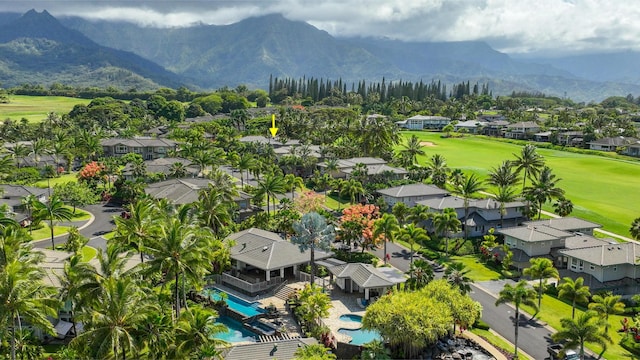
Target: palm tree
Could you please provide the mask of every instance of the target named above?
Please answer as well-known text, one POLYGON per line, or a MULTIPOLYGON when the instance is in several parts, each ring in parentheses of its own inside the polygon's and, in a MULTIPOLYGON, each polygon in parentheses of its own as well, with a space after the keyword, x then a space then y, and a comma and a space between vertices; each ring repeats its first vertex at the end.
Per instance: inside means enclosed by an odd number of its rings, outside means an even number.
POLYGON ((193 307, 182 313, 176 325, 176 354, 183 358, 194 358, 207 345, 221 346, 226 344, 226 342, 214 338, 215 335, 227 331, 226 326, 222 324, 216 323, 217 311, 204 308, 198 305, 193 307))
POLYGON ((60 283, 59 290, 60 290, 58 298, 61 302, 70 304, 70 310, 72 327, 74 336, 79 335, 76 326, 76 319, 77 313, 80 308, 84 291, 89 283, 87 280, 91 278, 94 272, 93 267, 86 262, 82 262, 82 255, 74 255, 64 264, 63 273, 56 275, 60 283))
POLYGON ((634 219, 632 223, 629 231, 632 237, 636 240, 640 240, 640 217, 635 219, 634 219))
POLYGON ((35 164, 36 167, 39 167, 39 163, 42 156, 49 153, 49 145, 50 147, 49 141, 43 138, 38 138, 32 142, 32 146, 31 153, 33 157, 35 164))
POLYGON ((618 315, 624 313, 625 305, 624 303, 620 301, 621 297, 620 295, 614 295, 610 293, 606 293, 602 295, 598 293, 592 297, 592 302, 588 306, 589 309, 594 311, 600 315, 605 322, 605 330, 609 331, 608 330, 610 326, 609 321, 609 315, 618 315))
POLYGON ((247 172, 247 179, 248 177, 249 170, 253 169, 257 164, 256 160, 254 159, 252 155, 248 153, 244 153, 238 160, 236 164, 236 166, 238 169, 240 173, 241 181, 241 185, 244 189, 244 180, 245 178, 243 174, 243 170, 247 172))
POLYGON ((517 171, 514 171, 514 165, 510 160, 505 160, 496 168, 492 168, 489 172, 487 180, 486 180, 489 185, 497 187, 508 187, 515 186, 519 181, 518 175, 517 171))
POLYGON ((187 176, 188 172, 188 171, 185 165, 181 162, 175 162, 170 166, 169 173, 169 177, 178 178, 182 178, 187 176))
POLYGON ((105 280, 102 286, 104 290, 94 299, 90 307, 83 311, 80 317, 84 324, 84 331, 75 338, 71 343, 88 344, 88 348, 92 350, 93 357, 100 358, 110 357, 113 352, 113 359, 118 359, 119 356, 126 360, 127 352, 135 356, 139 350, 136 346, 135 332, 146 320, 148 312, 155 307, 146 294, 150 290, 141 288, 132 277, 112 277, 105 280))
POLYGON ((465 236, 464 239, 467 240, 468 238, 469 226, 468 222, 469 208, 469 200, 473 194, 483 191, 484 189, 482 182, 475 174, 473 174, 464 177, 464 181, 456 186, 453 192, 463 197, 463 203, 465 212, 464 229, 465 236))
POLYGON ((330 350, 321 344, 313 344, 300 347, 295 351, 294 356, 294 360, 336 360, 336 355, 330 352, 330 350))
POLYGON ((156 239, 158 230, 158 219, 155 210, 154 203, 149 199, 142 199, 128 205, 128 217, 115 217, 116 233, 113 239, 123 246, 129 248, 134 248, 140 255, 141 262, 144 263, 144 254, 145 244, 150 244, 156 239))
POLYGON ((572 319, 575 318, 575 310, 576 304, 581 303, 586 304, 591 294, 588 286, 584 286, 584 280, 581 276, 574 280, 570 277, 566 277, 562 279, 562 282, 558 286, 558 297, 562 299, 566 299, 572 301, 572 319))
POLYGON ((223 228, 233 222, 234 212, 236 205, 233 199, 233 195, 224 189, 229 189, 233 191, 237 194, 235 187, 227 188, 214 186, 210 183, 207 188, 200 191, 199 196, 199 201, 195 204, 198 211, 199 218, 203 225, 209 227, 216 234, 220 234, 223 228))
POLYGON ((356 204, 356 197, 360 198, 359 197, 365 193, 365 190, 361 182, 360 182, 355 179, 351 178, 343 183, 343 186, 340 192, 340 196, 348 196, 350 200, 350 204, 356 204))
MULTIPOLYGON (((276 199, 278 194, 285 194, 286 188, 283 176, 278 174, 268 174, 262 179, 258 181, 257 192, 261 197, 266 195, 267 201, 267 214, 269 214, 269 204, 271 199, 276 199)), ((274 213, 276 209, 275 204, 275 200, 273 201, 274 207, 274 213)))
POLYGON ((522 192, 524 193, 527 178, 536 177, 540 171, 544 166, 544 158, 536 152, 536 146, 528 144, 522 148, 520 155, 513 154, 516 158, 511 165, 515 166, 515 171, 518 173, 524 171, 523 178, 523 185, 522 192))
POLYGON ((414 224, 409 224, 400 228, 396 236, 397 239, 409 243, 411 248, 410 266, 413 262, 413 255, 414 251, 413 248, 414 244, 419 243, 423 244, 430 240, 425 229, 418 227, 414 224))
POLYGON ((418 155, 423 156, 425 155, 425 151, 422 149, 421 140, 415 135, 413 135, 408 139, 406 144, 402 144, 403 149, 399 152, 409 160, 410 165, 416 164, 418 155))
POLYGON ((444 189, 446 186, 450 170, 450 169, 447 165, 446 159, 440 154, 434 154, 431 158, 429 163, 427 167, 429 174, 432 183, 438 187, 444 189))
POLYGON ((374 224, 374 228, 373 237, 376 239, 383 238, 384 244, 384 263, 387 264, 387 242, 389 241, 393 242, 394 237, 396 233, 400 230, 399 224, 395 216, 392 214, 385 213, 380 219, 376 220, 374 224))
POLYGON ((22 143, 17 143, 11 148, 9 148, 12 157, 16 160, 17 166, 19 168, 20 168, 23 161, 26 157, 30 154, 31 150, 28 146, 22 143))
POLYGON ((500 203, 500 226, 504 228, 504 217, 506 213, 505 203, 511 202, 516 200, 516 191, 513 187, 509 186, 499 186, 496 190, 494 194, 495 200, 500 203))
POLYGON ((553 205, 555 213, 562 217, 566 217, 566 216, 570 215, 573 210, 573 205, 572 201, 563 197, 560 197, 553 205))
POLYGON ((410 289, 416 290, 421 288, 425 286, 434 279, 434 272, 432 264, 427 261, 423 259, 418 259, 412 262, 408 272, 411 278, 406 282, 410 289))
POLYGON ((9 155, 4 155, 0 156, 0 180, 2 180, 13 172, 15 164, 14 159, 9 155))
POLYGON ((54 236, 54 222, 63 220, 68 221, 72 219, 73 215, 72 210, 66 207, 61 199, 54 195, 53 195, 44 203, 39 201, 35 203, 34 212, 34 218, 38 220, 45 220, 49 221, 52 249, 55 249, 54 236))
POLYGON ((207 166, 213 164, 211 152, 206 150, 198 150, 191 156, 190 160, 199 167, 198 176, 203 176, 207 166))
POLYGON ((512 303, 515 308, 515 316, 514 320, 515 336, 514 345, 515 347, 514 358, 518 358, 518 332, 520 321, 520 306, 525 305, 531 307, 537 311, 536 301, 535 303, 536 294, 534 290, 528 286, 527 281, 521 280, 514 287, 510 284, 505 284, 504 288, 500 291, 499 296, 495 304, 497 306, 506 303, 512 303))
POLYGON ((550 259, 546 258, 531 258, 530 261, 531 266, 523 270, 523 274, 529 277, 533 280, 537 279, 539 282, 537 289, 538 295, 538 312, 541 307, 541 299, 545 289, 545 283, 547 278, 554 278, 558 279, 559 275, 558 270, 554 267, 553 263, 550 259))
POLYGON ((433 218, 433 225, 437 234, 445 237, 445 256, 448 257, 449 243, 450 233, 456 233, 460 231, 461 223, 459 219, 456 211, 452 208, 445 208, 442 213, 437 213, 433 218))
POLYGON ((26 210, 29 217, 29 228, 30 234, 32 234, 33 224, 33 211, 36 206, 36 202, 39 202, 38 198, 34 195, 33 194, 29 194, 21 199, 21 204, 25 210, 26 210))
POLYGON ((577 319, 564 318, 560 320, 562 329, 550 336, 554 342, 563 342, 563 349, 568 350, 579 346, 579 353, 580 359, 584 359, 584 343, 587 342, 599 344, 603 348, 603 352, 606 350, 607 344, 613 342, 607 332, 603 330, 603 320, 595 311, 587 311, 579 315, 577 319))
POLYGON ((453 262, 448 265, 445 271, 444 275, 448 283, 454 287, 459 289, 462 294, 465 295, 471 292, 471 288, 470 284, 474 282, 467 275, 471 270, 467 269, 463 263, 453 262))
POLYGON ((294 222, 293 227, 296 234, 292 237, 291 242, 298 245, 301 252, 310 250, 311 278, 311 284, 315 284, 315 249, 317 248, 321 250, 328 251, 335 237, 333 225, 328 224, 323 216, 315 212, 311 212, 302 216, 299 222, 294 222))
POLYGON ((538 217, 540 220, 542 209, 542 205, 547 202, 555 198, 561 198, 564 194, 564 190, 558 187, 556 183, 562 179, 556 179, 556 175, 552 173, 550 168, 545 166, 540 172, 537 178, 532 180, 532 185, 524 189, 524 194, 526 198, 536 201, 538 206, 538 217))
POLYGON ((410 208, 403 202, 398 202, 392 206, 392 213, 396 218, 398 220, 399 224, 404 224, 409 213, 410 208))
POLYGON ((291 200, 293 200, 295 196, 295 189, 298 188, 302 189, 304 186, 304 180, 300 177, 296 176, 292 174, 288 174, 284 176, 284 181, 285 185, 291 192, 291 200))
POLYGON ((432 217, 432 213, 429 212, 429 207, 426 205, 416 204, 416 205, 408 209, 408 213, 406 217, 407 222, 412 223, 419 226, 425 221, 432 217))

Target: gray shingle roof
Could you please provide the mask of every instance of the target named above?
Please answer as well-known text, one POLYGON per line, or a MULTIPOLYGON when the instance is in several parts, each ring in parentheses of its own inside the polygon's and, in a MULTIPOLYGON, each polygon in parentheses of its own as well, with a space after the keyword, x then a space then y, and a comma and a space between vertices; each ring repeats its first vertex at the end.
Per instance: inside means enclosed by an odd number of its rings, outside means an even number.
POLYGON ((589 144, 593 144, 609 146, 622 146, 637 143, 639 140, 635 138, 619 136, 620 137, 611 137, 599 139, 591 142, 589 142, 589 144))
POLYGON ((142 138, 134 139, 114 138, 110 138, 101 140, 101 146, 113 146, 121 144, 130 147, 160 147, 164 146, 168 147, 172 147, 176 146, 177 142, 171 140, 159 138, 142 138))
POLYGON ((550 227, 556 229, 564 231, 577 231, 581 229, 592 229, 599 228, 602 226, 596 223, 590 222, 579 218, 571 217, 566 217, 562 218, 557 218, 540 220, 530 221, 524 222, 523 225, 535 226, 542 225, 550 227))
MULTIPOLYGON (((145 188, 145 192, 150 196, 158 199, 165 198, 169 200, 174 204, 179 205, 192 203, 198 201, 199 191, 208 187, 211 182, 209 179, 199 178, 185 178, 181 179, 172 179, 150 184, 145 188)), ((235 197, 235 200, 245 199, 250 197, 245 193, 238 190, 239 196, 235 197)))
MULTIPOLYGON (((464 208, 464 199, 457 196, 444 196, 436 198, 418 201, 417 204, 429 206, 429 208, 440 210, 447 208, 460 209, 464 208)), ((485 199, 477 199, 469 201, 469 208, 484 209, 500 209, 500 203, 492 198, 487 198, 485 199)), ((520 201, 516 201, 512 202, 504 203, 505 208, 522 207, 524 203, 520 201)))
POLYGON ((295 353, 300 347, 309 345, 318 344, 317 340, 313 338, 299 338, 301 339, 280 340, 272 342, 264 342, 239 345, 227 348, 222 351, 222 357, 226 360, 271 360, 275 359, 282 360, 289 360, 295 358, 295 353))
POLYGON ((48 194, 48 189, 45 189, 27 186, 21 185, 4 184, 0 184, 0 188, 4 190, 0 198, 21 198, 25 197, 29 195, 33 195, 37 197, 44 196, 48 194))
MULTIPOLYGON (((355 167, 357 164, 361 163, 366 165, 369 167, 373 165, 382 165, 388 163, 384 160, 379 158, 367 157, 356 157, 358 158, 340 159, 337 161, 337 165, 338 169, 346 169, 355 167)), ((326 163, 320 163, 319 166, 326 166, 326 163)))
POLYGON ((390 268, 375 268, 372 264, 354 263, 349 263, 329 268, 328 270, 338 278, 349 278, 362 288, 375 288, 392 286, 406 281, 406 279, 402 273, 390 268))
POLYGON ((444 190, 432 185, 423 184, 422 182, 417 184, 411 184, 394 187, 383 189, 376 191, 380 194, 397 198, 409 197, 416 196, 420 196, 443 195, 448 194, 448 191, 444 190))
POLYGON ((609 245, 611 241, 618 243, 613 240, 607 241, 607 240, 595 238, 595 237, 587 235, 583 235, 579 236, 576 235, 565 239, 565 249, 577 249, 581 248, 598 246, 605 245, 609 245))
POLYGON ((610 244, 598 246, 575 249, 564 249, 559 251, 561 254, 588 262, 596 265, 603 266, 630 264, 635 265, 640 255, 640 244, 632 243, 622 243, 620 244, 610 244))
MULTIPOLYGON (((306 263, 310 261, 310 250, 301 252, 298 246, 288 241, 281 238, 278 234, 264 230, 255 228, 251 228, 231 235, 227 238, 235 241, 235 245, 230 250, 232 259, 243 262, 250 265, 263 270, 273 270, 285 267, 306 263)), ((333 254, 319 250, 315 250, 315 260, 321 260, 329 257, 333 254)))
POLYGON ((546 226, 542 225, 538 226, 523 226, 501 229, 496 231, 496 232, 521 240, 528 242, 532 242, 556 240, 562 238, 567 238, 573 235, 573 234, 546 226))
MULTIPOLYGON (((407 172, 405 169, 401 168, 392 167, 385 164, 377 164, 373 165, 367 165, 367 175, 375 175, 382 174, 386 172, 391 172, 395 174, 406 174, 407 172)), ((353 172, 355 168, 346 168, 342 169, 343 172, 349 174, 353 172)))

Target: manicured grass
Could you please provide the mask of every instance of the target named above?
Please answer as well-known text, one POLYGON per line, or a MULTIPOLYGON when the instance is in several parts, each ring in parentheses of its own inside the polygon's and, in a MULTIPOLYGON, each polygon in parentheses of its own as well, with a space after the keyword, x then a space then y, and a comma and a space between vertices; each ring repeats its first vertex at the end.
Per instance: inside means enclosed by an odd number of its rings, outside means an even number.
POLYGON ((16 121, 26 118, 30 122, 40 122, 45 119, 50 112, 54 112, 59 115, 65 114, 69 113, 76 104, 87 104, 92 100, 67 97, 43 96, 10 95, 8 104, 0 104, 0 119, 3 120, 9 118, 16 121))
MULTIPOLYGON (((43 221, 43 227, 39 229, 33 231, 31 236, 34 241, 50 239, 50 229, 48 225, 43 221)), ((68 232, 69 227, 61 226, 54 226, 54 236, 62 235, 68 232)))
POLYGON ((36 182, 33 186, 41 188, 47 188, 50 183, 51 188, 58 184, 61 184, 69 182, 77 182, 77 175, 74 171, 70 173, 61 175, 61 176, 49 179, 49 180, 46 179, 36 182))
POLYGON ((101 236, 107 240, 109 240, 113 238, 116 234, 116 232, 114 231, 107 233, 101 236))
POLYGON ((350 204, 348 200, 341 199, 334 195, 329 195, 325 196, 325 205, 330 208, 334 210, 342 210, 349 206, 350 206, 350 204))
MULTIPOLYGON (((502 337, 498 336, 489 330, 475 329, 476 328, 469 330, 473 333, 483 338, 492 345, 497 348, 507 352, 513 354, 514 350, 513 345, 504 340, 502 337)), ((519 358, 522 359, 532 359, 526 356, 519 352, 519 358)))
MULTIPOLYGON (((605 229, 621 235, 628 236, 631 222, 640 215, 636 205, 640 202, 640 188, 636 181, 640 176, 640 161, 619 159, 540 148, 537 152, 545 157, 546 163, 561 180, 558 185, 565 190, 567 198, 574 202, 574 211, 571 215, 601 224, 605 229)), ((478 136, 467 136, 459 138, 441 138, 441 133, 434 133, 418 131, 402 132, 407 138, 414 134, 424 141, 432 142, 435 146, 424 146, 425 156, 420 156, 417 161, 422 165, 428 163, 428 159, 435 154, 440 154, 445 157, 449 166, 476 173, 482 178, 486 177, 491 168, 497 167, 503 160, 515 159, 514 154, 518 154, 522 147, 515 144, 497 141, 478 136)), ((545 209, 552 210, 548 204, 545 209)))
MULTIPOLYGON (((86 221, 90 219, 91 217, 91 215, 87 212, 77 208, 76 209, 75 213, 71 221, 86 221)), ((69 208, 73 211, 73 207, 67 206, 69 208)))
POLYGON ((483 281, 496 280, 501 279, 501 274, 487 267, 475 256, 471 255, 465 256, 451 256, 450 259, 452 262, 456 262, 463 263, 466 269, 470 270, 467 276, 475 282, 483 281))
POLYGON ((84 246, 81 250, 82 257, 82 261, 84 262, 88 262, 89 261, 95 257, 97 253, 97 249, 94 248, 89 246, 84 246))
MULTIPOLYGON (((560 319, 565 318, 570 318, 572 309, 571 305, 551 296, 543 295, 541 309, 537 316, 537 318, 545 322, 550 326, 557 330, 562 328, 561 326, 560 319)), ((606 359, 633 359, 634 357, 626 350, 619 345, 621 339, 623 338, 624 334, 616 332, 621 328, 620 322, 625 316, 610 315, 609 320, 610 327, 608 332, 612 339, 613 343, 608 345, 607 350, 603 356, 606 359)), ((587 343, 585 346, 598 355, 602 350, 599 346, 587 343)), ((533 315, 533 309, 524 306, 523 309, 533 315)), ((583 313, 583 310, 576 308, 576 317, 583 313)))

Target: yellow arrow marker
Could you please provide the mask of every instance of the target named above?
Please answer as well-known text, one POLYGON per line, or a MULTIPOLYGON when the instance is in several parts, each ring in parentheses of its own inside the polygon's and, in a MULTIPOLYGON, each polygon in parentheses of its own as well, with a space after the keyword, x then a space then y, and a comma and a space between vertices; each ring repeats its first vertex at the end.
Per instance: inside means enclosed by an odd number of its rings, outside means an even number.
POLYGON ((269 129, 272 135, 272 137, 275 137, 278 131, 278 129, 275 124, 275 114, 273 114, 272 117, 272 127, 270 128, 269 129))

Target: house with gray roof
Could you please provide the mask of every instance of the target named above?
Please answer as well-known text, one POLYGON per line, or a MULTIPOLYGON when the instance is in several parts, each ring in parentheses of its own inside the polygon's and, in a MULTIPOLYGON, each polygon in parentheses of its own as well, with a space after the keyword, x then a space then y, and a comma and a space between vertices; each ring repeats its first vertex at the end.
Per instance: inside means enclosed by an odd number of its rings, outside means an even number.
POLYGON ((318 344, 318 341, 314 338, 299 338, 295 339, 285 339, 269 342, 262 342, 247 344, 236 345, 222 349, 221 357, 226 360, 271 360, 275 359, 282 360, 291 360, 296 358, 295 354, 298 349, 311 345, 318 344))
POLYGON ((623 154, 630 156, 636 157, 640 157, 640 141, 634 143, 627 146, 626 145, 626 149, 623 150, 623 154))
POLYGON ((422 183, 415 184, 410 184, 378 190, 376 192, 384 199, 386 204, 390 207, 393 207, 396 203, 401 202, 412 208, 419 201, 435 198, 440 198, 450 193, 447 191, 439 188, 433 185, 429 185, 422 183))
POLYGON ((538 226, 522 226, 500 229, 495 232, 504 235, 504 243, 513 249, 519 249, 531 257, 549 255, 553 248, 565 248, 565 239, 574 236, 572 233, 555 229, 544 225, 538 226))
POLYGON ((0 184, 0 205, 6 204, 11 212, 13 212, 17 221, 23 220, 28 215, 24 212, 24 208, 21 201, 26 197, 32 195, 42 202, 46 202, 50 190, 45 188, 29 187, 31 186, 8 184, 0 184))
POLYGON ((639 139, 634 138, 630 137, 619 136, 617 137, 610 137, 604 138, 589 142, 589 150, 595 150, 613 152, 617 151, 617 150, 628 146, 633 145, 638 143, 639 139))
MULTIPOLYGON (((282 283, 286 277, 298 278, 300 275, 299 266, 310 263, 310 250, 300 251, 299 246, 286 240, 276 233, 256 228, 251 228, 230 235, 227 239, 235 244, 230 249, 230 255, 233 262, 232 271, 222 274, 221 280, 224 284, 238 289, 252 296, 259 292, 267 290, 282 283)), ((331 257, 332 253, 319 250, 315 250, 314 254, 317 261, 331 257)))
POLYGON ((329 271, 335 279, 335 284, 343 291, 352 293, 355 292, 363 293, 364 299, 369 300, 371 296, 381 296, 390 289, 407 280, 406 276, 398 270, 388 267, 383 267, 377 268, 370 264, 358 263, 347 263, 336 266, 328 267, 329 271))
MULTIPOLYGON (((382 176, 380 175, 388 176, 394 179, 401 179, 405 177, 408 172, 405 169, 388 166, 386 161, 380 158, 366 157, 355 157, 357 158, 341 159, 337 160, 337 171, 333 171, 331 175, 336 178, 349 178, 357 165, 362 164, 366 166, 368 176, 382 176)), ((327 162, 317 163, 317 166, 321 172, 326 172, 327 162)))
POLYGON ((540 132, 541 126, 534 122, 529 121, 527 122, 520 122, 508 125, 506 129, 505 136, 506 138, 517 139, 528 139, 532 137, 536 133, 540 132))
POLYGON ((177 142, 168 139, 160 138, 139 137, 131 139, 117 138, 102 139, 101 144, 104 155, 108 157, 120 157, 130 153, 140 154, 144 160, 151 160, 166 157, 168 157, 169 152, 177 150, 177 142))
POLYGON ((398 127, 411 130, 421 130, 425 129, 434 130, 442 130, 447 124, 451 123, 451 119, 447 117, 435 116, 416 115, 401 121, 397 121, 396 124, 398 127))
MULTIPOLYGON (((192 165, 192 161, 184 158, 165 157, 167 158, 160 158, 152 160, 145 160, 144 162, 147 173, 158 174, 162 174, 165 178, 170 176, 174 164, 180 163, 184 166, 188 176, 193 177, 197 176, 200 170, 198 166, 192 165)), ((127 180, 135 180, 132 164, 127 164, 122 171, 122 176, 127 180)))
POLYGON ((529 226, 534 226, 532 227, 543 225, 554 229, 574 233, 593 235, 593 230, 597 228, 601 228, 600 224, 595 223, 575 217, 564 217, 560 218, 556 218, 539 220, 524 221, 522 225, 529 226))

